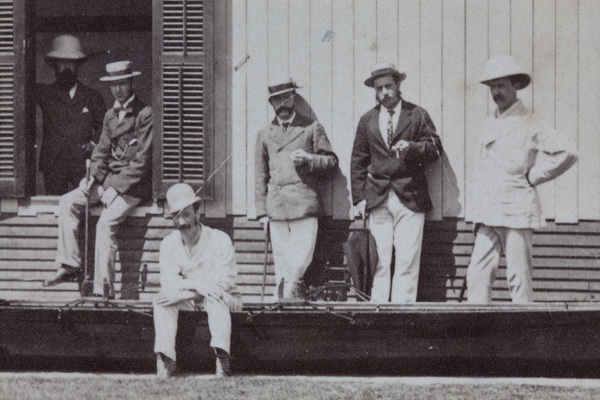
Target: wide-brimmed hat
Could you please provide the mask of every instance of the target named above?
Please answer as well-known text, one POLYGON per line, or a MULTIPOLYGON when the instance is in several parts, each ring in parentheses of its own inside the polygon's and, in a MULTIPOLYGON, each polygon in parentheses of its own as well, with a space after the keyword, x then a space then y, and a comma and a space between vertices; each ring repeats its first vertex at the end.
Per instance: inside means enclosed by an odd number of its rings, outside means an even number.
POLYGON ((274 80, 268 88, 269 94, 269 98, 277 96, 286 93, 295 91, 295 89, 300 88, 296 83, 291 77, 287 77, 274 80))
POLYGON ((530 75, 520 68, 514 59, 511 55, 501 54, 493 57, 489 59, 486 65, 484 75, 480 78, 480 83, 488 85, 492 81, 500 78, 511 77, 515 78, 513 80, 517 89, 518 90, 522 89, 529 85, 531 79, 530 75))
POLYGON ((399 82, 403 81, 407 77, 405 72, 398 71, 393 63, 385 62, 376 65, 372 68, 370 77, 364 81, 364 84, 369 87, 373 87, 375 79, 381 76, 390 75, 396 78, 399 82))
POLYGON ((191 186, 185 183, 177 183, 169 188, 166 194, 167 205, 166 208, 166 213, 168 216, 172 216, 178 213, 187 207, 201 201, 201 200, 196 194, 191 186))
POLYGON ((101 81, 114 81, 133 77, 141 75, 141 72, 137 71, 132 71, 130 61, 120 61, 116 62, 113 62, 106 65, 106 70, 108 75, 100 78, 101 81))
POLYGON ((47 62, 51 62, 60 59, 64 60, 83 61, 88 57, 82 50, 81 43, 77 37, 70 35, 60 35, 54 39, 51 51, 45 56, 47 62))

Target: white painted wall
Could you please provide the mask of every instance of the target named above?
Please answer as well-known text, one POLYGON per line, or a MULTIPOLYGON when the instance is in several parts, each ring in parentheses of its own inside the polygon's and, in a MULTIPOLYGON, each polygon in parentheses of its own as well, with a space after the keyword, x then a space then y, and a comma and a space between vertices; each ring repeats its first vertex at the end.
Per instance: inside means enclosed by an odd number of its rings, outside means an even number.
POLYGON ((242 0, 232 0, 232 131, 234 148, 232 213, 253 216, 253 162, 256 133, 275 116, 267 103, 267 85, 274 76, 288 74, 304 87, 297 91, 309 102, 325 129, 339 158, 343 175, 334 182, 326 206, 337 219, 349 217, 349 168, 353 137, 360 116, 375 105, 374 92, 362 83, 376 62, 391 61, 408 74, 401 88, 404 98, 428 109, 442 139, 446 155, 444 162, 433 165, 428 176, 434 208, 429 217, 436 220, 445 217, 469 217, 470 181, 474 162, 475 134, 494 107, 486 87, 478 83, 487 59, 498 53, 511 53, 524 69, 533 74, 533 85, 518 93, 525 104, 579 144, 580 162, 562 177, 541 187, 540 191, 546 216, 559 222, 600 219, 600 73, 600 2, 592 0, 242 0), (235 66, 247 56, 251 57, 235 71, 235 66))

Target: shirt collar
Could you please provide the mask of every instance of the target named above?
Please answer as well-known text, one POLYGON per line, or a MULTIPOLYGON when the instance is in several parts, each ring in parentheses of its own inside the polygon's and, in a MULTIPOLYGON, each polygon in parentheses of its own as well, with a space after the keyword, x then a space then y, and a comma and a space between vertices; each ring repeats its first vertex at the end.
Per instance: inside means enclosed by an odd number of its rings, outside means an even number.
POLYGON ((75 95, 77 87, 77 81, 74 86, 69 90, 69 95, 71 99, 73 99, 75 95))
POLYGON ((289 123, 291 126, 291 124, 295 118, 296 114, 296 111, 294 111, 292 115, 289 119, 285 120, 280 119, 277 115, 277 120, 280 126, 283 126, 283 123, 289 123))
POLYGON ((122 107, 120 108, 125 108, 132 102, 135 97, 135 94, 133 94, 122 106, 117 99, 115 102, 113 106, 113 108, 117 108, 122 107))
POLYGON ((500 113, 497 107, 494 113, 494 117, 498 119, 504 118, 512 116, 518 116, 527 115, 528 111, 521 101, 517 99, 511 106, 502 113, 500 113))
MULTIPOLYGON (((400 99, 397 105, 393 108, 394 112, 393 116, 399 116, 402 106, 402 99, 400 99)), ((387 108, 385 106, 381 105, 380 109, 380 113, 385 113, 386 115, 390 113, 389 112, 387 108)))

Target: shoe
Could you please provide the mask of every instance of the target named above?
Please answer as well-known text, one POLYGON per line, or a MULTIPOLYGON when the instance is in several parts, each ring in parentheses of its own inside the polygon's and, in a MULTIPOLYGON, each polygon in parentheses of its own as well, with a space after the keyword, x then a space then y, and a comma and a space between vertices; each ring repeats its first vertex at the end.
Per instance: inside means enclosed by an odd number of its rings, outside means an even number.
POLYGON ((54 286, 64 282, 69 282, 78 280, 81 274, 81 268, 78 268, 63 264, 56 272, 53 278, 49 280, 45 280, 42 285, 45 287, 54 286))
MULTIPOLYGON (((99 300, 104 299, 104 295, 94 293, 93 295, 92 293, 92 297, 97 299, 99 300)), ((115 296, 114 295, 110 295, 108 298, 108 300, 115 300, 115 296)))
POLYGON ((162 353, 157 353, 157 377, 166 379, 172 377, 176 375, 176 361, 169 358, 162 353))
POLYGON ((226 355, 217 356, 216 361, 216 368, 215 377, 218 379, 230 377, 232 376, 232 372, 230 368, 230 358, 228 354, 226 355))

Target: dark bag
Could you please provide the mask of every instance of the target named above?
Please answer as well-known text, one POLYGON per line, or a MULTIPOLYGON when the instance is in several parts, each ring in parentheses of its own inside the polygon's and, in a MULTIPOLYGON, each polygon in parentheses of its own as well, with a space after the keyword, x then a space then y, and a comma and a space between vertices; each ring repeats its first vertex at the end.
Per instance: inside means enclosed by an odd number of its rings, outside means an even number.
POLYGON ((355 288, 364 293, 370 296, 373 279, 378 260, 376 243, 369 229, 367 228, 365 219, 363 229, 351 232, 347 241, 343 246, 347 265, 355 288))

